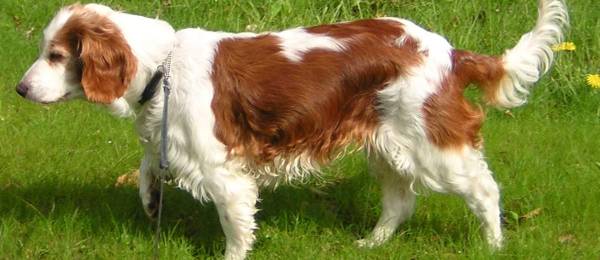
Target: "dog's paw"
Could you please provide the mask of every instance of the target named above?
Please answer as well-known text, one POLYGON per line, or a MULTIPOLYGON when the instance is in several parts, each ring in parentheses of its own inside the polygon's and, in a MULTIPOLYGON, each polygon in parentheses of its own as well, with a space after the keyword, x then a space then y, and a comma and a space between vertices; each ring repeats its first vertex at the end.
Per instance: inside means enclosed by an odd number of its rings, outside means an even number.
POLYGON ((503 241, 501 237, 497 238, 488 238, 488 243, 491 251, 495 252, 498 251, 502 250, 503 246, 503 241))
POLYGON ((356 240, 354 244, 358 247, 368 249, 380 246, 383 242, 378 240, 365 238, 366 239, 362 239, 356 240))
POLYGON ((144 209, 147 216, 152 220, 156 220, 158 216, 159 203, 160 199, 160 191, 156 190, 154 190, 150 192, 150 199, 148 203, 144 205, 144 209))

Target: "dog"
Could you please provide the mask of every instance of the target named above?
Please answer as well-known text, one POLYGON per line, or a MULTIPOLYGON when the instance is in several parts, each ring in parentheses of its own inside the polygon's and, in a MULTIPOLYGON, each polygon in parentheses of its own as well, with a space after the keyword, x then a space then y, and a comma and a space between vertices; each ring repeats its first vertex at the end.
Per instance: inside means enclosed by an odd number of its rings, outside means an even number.
POLYGON ((251 249, 257 227, 254 217, 260 186, 275 186, 318 174, 320 167, 339 156, 348 145, 364 150, 368 158, 371 173, 379 182, 382 192, 382 213, 371 235, 356 242, 361 247, 377 247, 390 238, 400 224, 412 215, 415 202, 414 185, 461 196, 481 221, 486 239, 493 248, 500 248, 503 242, 499 204, 499 189, 482 153, 483 143, 479 133, 484 115, 480 108, 471 104, 463 95, 464 89, 471 83, 479 87, 487 104, 505 109, 524 105, 530 89, 550 67, 553 60, 552 45, 559 43, 568 24, 567 8, 563 0, 540 0, 536 26, 501 56, 490 56, 453 48, 445 38, 422 28, 407 20, 392 18, 368 19, 256 34, 219 32, 196 29, 174 30, 167 22, 117 11, 98 4, 72 5, 61 9, 44 30, 41 54, 16 87, 18 94, 34 102, 50 103, 80 98, 104 105, 120 116, 136 116, 135 125, 145 152, 140 168, 139 191, 146 214, 156 216, 159 178, 159 152, 164 89, 155 86, 168 78, 171 93, 168 108, 166 157, 171 165, 165 176, 200 201, 212 200, 216 206, 226 239, 225 259, 243 259, 251 249), (164 75, 156 68, 165 67, 164 75))

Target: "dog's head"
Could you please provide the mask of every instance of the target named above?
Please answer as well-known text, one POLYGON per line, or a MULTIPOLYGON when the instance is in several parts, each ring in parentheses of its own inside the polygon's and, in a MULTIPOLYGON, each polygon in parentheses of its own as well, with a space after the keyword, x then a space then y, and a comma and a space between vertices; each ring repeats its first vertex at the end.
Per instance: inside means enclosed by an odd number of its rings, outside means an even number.
POLYGON ((117 13, 107 7, 97 5, 89 6, 73 5, 60 10, 45 29, 43 36, 40 55, 25 74, 16 89, 20 95, 35 102, 50 103, 81 97, 86 97, 89 101, 107 104, 122 96, 136 74, 137 66, 137 60, 119 27, 109 17, 117 13))

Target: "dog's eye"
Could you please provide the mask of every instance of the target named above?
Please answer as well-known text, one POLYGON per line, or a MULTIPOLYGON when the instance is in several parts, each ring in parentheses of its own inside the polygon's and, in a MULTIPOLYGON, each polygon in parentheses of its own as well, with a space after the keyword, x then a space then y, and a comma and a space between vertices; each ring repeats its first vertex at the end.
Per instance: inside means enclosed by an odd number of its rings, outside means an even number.
POLYGON ((63 60, 64 58, 64 57, 61 53, 55 52, 51 52, 49 55, 49 60, 52 62, 59 62, 63 60))

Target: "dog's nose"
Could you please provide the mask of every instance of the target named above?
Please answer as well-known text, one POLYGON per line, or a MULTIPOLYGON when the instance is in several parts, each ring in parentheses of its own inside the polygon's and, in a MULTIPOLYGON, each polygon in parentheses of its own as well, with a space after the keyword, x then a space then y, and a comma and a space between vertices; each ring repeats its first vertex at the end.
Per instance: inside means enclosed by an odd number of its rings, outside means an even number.
POLYGON ((29 85, 23 82, 20 82, 16 88, 17 93, 23 97, 26 97, 27 93, 29 89, 29 85))

